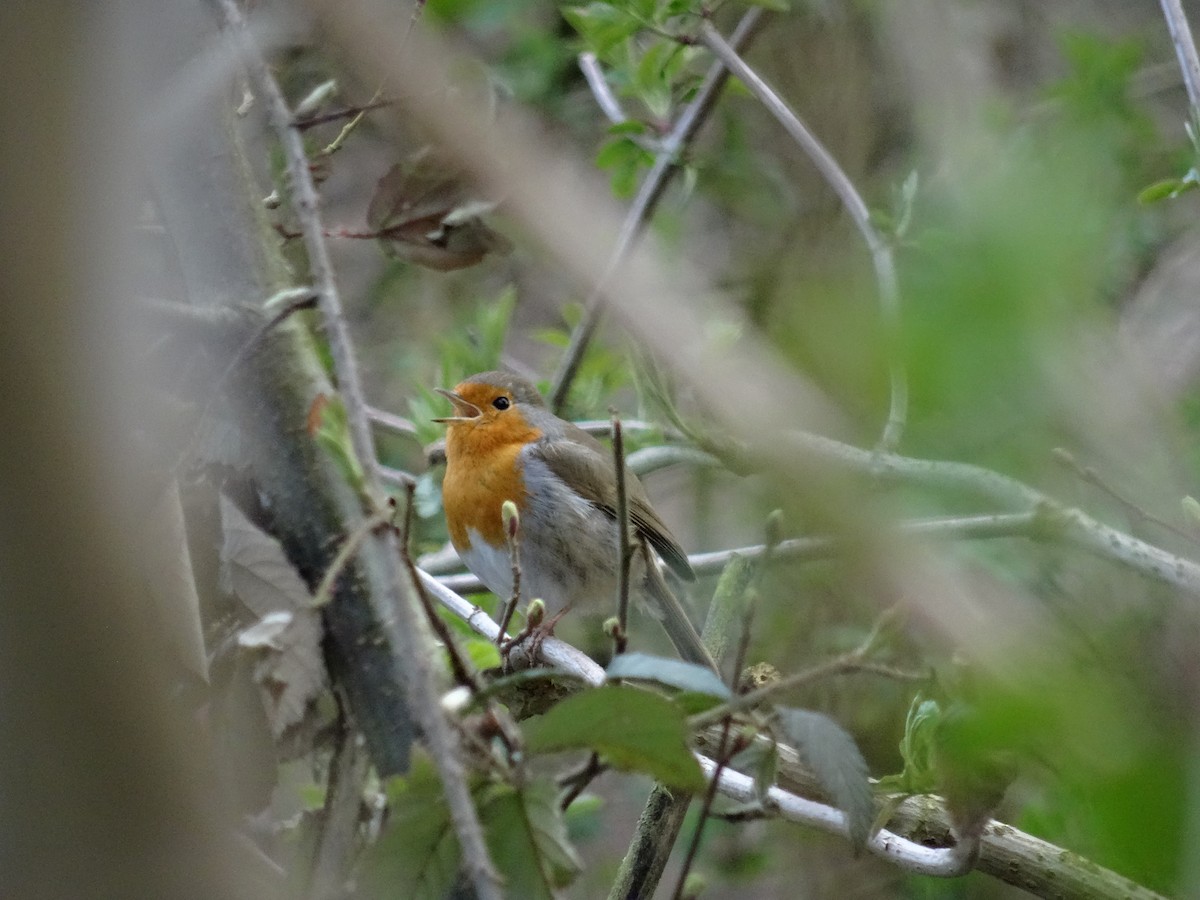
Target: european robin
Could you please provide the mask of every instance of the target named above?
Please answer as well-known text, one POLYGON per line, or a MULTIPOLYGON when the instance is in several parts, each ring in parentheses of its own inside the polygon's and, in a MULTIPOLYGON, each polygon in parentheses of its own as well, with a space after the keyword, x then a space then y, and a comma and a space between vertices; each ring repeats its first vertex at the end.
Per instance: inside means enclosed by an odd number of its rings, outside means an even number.
MULTIPOLYGON (((586 432, 550 412, 534 385, 509 372, 493 371, 470 376, 451 391, 438 389, 454 405, 454 415, 436 420, 447 424, 446 451, 447 467, 443 484, 443 503, 451 541, 468 568, 493 592, 506 599, 512 592, 512 568, 501 506, 510 499, 520 512, 520 588, 523 598, 541 598, 552 610, 614 601, 619 583, 619 557, 616 539, 617 480, 611 452, 586 432)), ((711 658, 679 602, 666 585, 654 561, 654 551, 684 581, 696 578, 680 545, 654 509, 640 481, 627 469, 624 476, 634 557, 630 579, 631 591, 651 598, 667 632, 684 658, 711 667, 711 658)))

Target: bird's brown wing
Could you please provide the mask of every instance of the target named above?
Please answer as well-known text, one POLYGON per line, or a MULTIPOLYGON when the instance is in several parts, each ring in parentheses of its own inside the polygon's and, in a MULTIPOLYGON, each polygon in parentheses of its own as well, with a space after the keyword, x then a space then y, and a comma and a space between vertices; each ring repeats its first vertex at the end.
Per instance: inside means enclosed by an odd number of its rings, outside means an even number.
MULTIPOLYGON (((612 454, 604 445, 580 429, 571 426, 561 437, 547 437, 537 443, 536 451, 554 474, 566 482, 584 498, 615 518, 617 503, 612 454)), ((630 520, 637 533, 648 541, 677 575, 684 580, 693 581, 695 577, 684 552, 666 525, 652 507, 644 488, 635 475, 625 468, 626 494, 630 520)))

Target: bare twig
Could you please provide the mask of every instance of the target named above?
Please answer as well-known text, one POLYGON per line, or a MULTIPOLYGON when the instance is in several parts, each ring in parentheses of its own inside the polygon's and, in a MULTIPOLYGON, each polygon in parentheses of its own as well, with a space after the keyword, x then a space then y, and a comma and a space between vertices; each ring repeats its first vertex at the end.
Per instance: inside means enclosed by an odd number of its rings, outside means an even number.
POLYGON ((391 524, 396 512, 394 504, 389 503, 384 508, 377 511, 366 518, 352 531, 342 543, 327 569, 312 598, 312 606, 321 607, 332 599, 336 584, 338 579, 353 559, 367 537, 379 529, 391 524))
POLYGON ((1160 0, 1163 12, 1176 52, 1190 104, 1191 120, 1195 126, 1200 124, 1200 58, 1182 5, 1181 0, 1160 0))
POLYGON ((496 640, 497 645, 503 645, 509 625, 520 601, 521 589, 520 540, 520 521, 516 506, 512 501, 505 501, 502 510, 503 525, 505 530, 506 542, 509 550, 512 585, 510 595, 503 609, 496 640))
MULTIPOLYGON (((619 565, 618 574, 617 608, 617 627, 614 639, 616 654, 624 653, 627 646, 629 595, 633 546, 630 540, 629 515, 625 473, 624 445, 620 419, 614 409, 611 413, 611 428, 616 490, 616 535, 619 565)), ((655 563, 647 552, 645 562, 648 567, 655 563)))
POLYGON ((872 258, 879 289, 881 315, 886 339, 890 374, 890 400, 888 417, 880 443, 880 450, 891 451, 897 446, 906 423, 908 398, 907 379, 901 357, 899 342, 900 320, 900 294, 891 246, 877 230, 871 220, 869 209, 851 180, 830 153, 808 127, 766 82, 744 62, 737 50, 707 21, 702 24, 701 34, 703 41, 722 63, 739 78, 772 114, 807 155, 843 203, 867 245, 872 258))
POLYGON ((1055 459, 1072 469, 1082 481, 1095 487, 1115 501, 1135 520, 1153 524, 1187 541, 1195 543, 1197 539, 1196 533, 1189 533, 1147 510, 1108 483, 1093 466, 1082 464, 1074 455, 1064 448, 1055 448, 1052 454, 1055 459))
POLYGON ((392 101, 384 100, 374 100, 368 103, 337 110, 327 113, 297 120, 292 123, 294 128, 303 131, 325 124, 347 118, 360 117, 367 112, 389 106, 392 101))
MULTIPOLYGON (((1124 566, 1152 578, 1200 595, 1200 563, 1170 552, 1104 524, 1078 509, 1068 506, 1014 478, 973 464, 936 460, 924 460, 887 453, 872 452, 809 432, 789 431, 782 437, 797 464, 828 466, 865 475, 881 485, 895 484, 916 485, 967 493, 988 499, 1009 509, 1022 511, 1012 515, 970 517, 966 520, 945 520, 945 526, 929 522, 931 537, 946 528, 952 537, 965 525, 964 537, 1025 536, 1038 540, 1060 542, 1124 566)), ((664 464, 671 457, 710 464, 713 459, 692 448, 660 447, 656 465, 664 464)), ((821 547, 786 541, 779 550, 801 556, 825 553, 821 547)), ((698 558, 699 566, 711 565, 707 554, 698 558)))
MULTIPOLYGON (((549 401, 551 408, 561 415, 572 383, 603 313, 604 290, 611 274, 621 265, 644 225, 653 214, 670 181, 678 169, 679 157, 684 148, 690 143, 711 112, 728 78, 728 71, 722 63, 715 63, 708 71, 695 95, 682 112, 671 131, 664 140, 652 166, 643 180, 623 224, 602 276, 591 292, 582 319, 574 330, 552 382, 549 401)), ((764 14, 760 7, 753 7, 744 14, 731 38, 733 45, 739 47, 746 43, 757 28, 764 14)))
POLYGON ((590 51, 585 51, 578 56, 578 64, 598 105, 607 118, 614 124, 622 124, 628 120, 619 102, 611 90, 609 86, 595 54, 590 51))
POLYGON ((366 412, 371 422, 383 428, 401 435, 413 437, 417 437, 417 428, 409 419, 386 411, 373 406, 367 405, 366 412))
POLYGON ((928 677, 921 673, 909 672, 865 659, 870 648, 866 644, 854 650, 767 684, 760 688, 737 696, 719 706, 693 716, 689 723, 692 728, 697 729, 716 723, 737 712, 753 709, 778 694, 813 682, 817 680, 839 675, 863 673, 879 675, 905 681, 918 681, 928 677))
MULTIPOLYGON (((234 0, 212 0, 239 46, 283 150, 296 214, 300 224, 342 398, 345 406, 352 444, 364 472, 366 487, 373 498, 382 496, 377 459, 360 378, 321 221, 319 200, 300 133, 291 126, 293 115, 262 54, 247 33, 241 12, 234 0)), ((413 604, 402 593, 396 538, 393 534, 382 538, 377 552, 394 588, 387 597, 370 594, 374 614, 392 646, 396 679, 405 687, 411 712, 429 744, 443 786, 454 829, 460 841, 467 874, 480 900, 501 900, 500 882, 490 859, 456 747, 456 739, 443 713, 421 636, 426 634, 413 604)), ((419 594, 419 580, 414 574, 408 589, 419 594)))
POLYGON ((474 694, 478 694, 481 688, 479 681, 465 654, 461 651, 453 634, 439 615, 423 585, 410 552, 415 485, 408 485, 404 521, 399 541, 402 558, 411 575, 420 602, 432 629, 446 649, 452 673, 456 683, 467 688, 474 694))
MULTIPOLYGON (((1034 538, 1040 536, 1038 529, 1040 518, 1037 512, 922 519, 898 523, 894 528, 899 534, 948 540, 967 540, 1018 537, 1034 538)), ((793 561, 826 559, 836 556, 843 551, 843 543, 833 537, 809 537, 783 540, 770 551, 772 558, 793 561)), ((769 549, 767 545, 752 545, 738 548, 689 555, 689 564, 698 575, 720 573, 735 555, 757 560, 767 554, 769 549)), ((442 576, 443 583, 453 590, 468 593, 485 588, 473 574, 442 576)))
POLYGON ((729 740, 732 721, 731 717, 725 717, 716 755, 716 763, 703 798, 695 827, 687 848, 672 897, 675 900, 681 900, 687 879, 698 852, 704 827, 711 813, 712 807, 719 788, 721 774, 729 764, 729 740))
POLYGON ((567 789, 559 800, 560 809, 565 811, 596 777, 606 771, 608 767, 602 763, 598 753, 592 752, 583 765, 559 780, 559 786, 567 789))

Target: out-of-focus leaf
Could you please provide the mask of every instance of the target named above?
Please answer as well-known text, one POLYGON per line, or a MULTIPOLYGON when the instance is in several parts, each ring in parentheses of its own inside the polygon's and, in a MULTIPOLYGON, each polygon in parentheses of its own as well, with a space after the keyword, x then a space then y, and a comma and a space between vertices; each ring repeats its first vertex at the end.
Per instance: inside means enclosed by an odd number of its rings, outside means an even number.
POLYGON ((392 779, 388 784, 389 816, 386 829, 379 839, 363 853, 363 878, 372 896, 402 898, 406 900, 444 900, 457 879, 460 861, 460 847, 446 806, 440 781, 428 756, 421 752, 415 753, 407 776, 392 779))
POLYGON ((806 710, 782 708, 778 710, 780 725, 789 742, 794 744, 819 781, 845 815, 851 844, 857 851, 865 845, 874 816, 874 801, 869 781, 867 764, 852 737, 836 722, 824 715, 806 710))
POLYGON ((733 696, 729 688, 710 668, 679 660, 640 653, 625 653, 615 657, 608 666, 607 675, 609 679, 617 679, 650 681, 683 691, 704 694, 724 700, 733 696))
POLYGON ((470 198, 461 178, 429 154, 422 153, 405 162, 394 165, 378 182, 367 211, 367 224, 391 253, 410 262, 440 271, 455 270, 478 264, 488 253, 508 253, 512 244, 484 223, 482 216, 492 211, 496 203, 470 198))
POLYGON ((239 634, 239 646, 255 655, 254 674, 273 734, 277 737, 302 720, 310 704, 326 686, 326 672, 320 646, 323 634, 321 615, 311 607, 311 594, 285 555, 279 542, 253 525, 232 502, 222 495, 219 502, 223 536, 220 579, 223 588, 238 597, 259 620, 239 634))
POLYGON ((493 860, 504 876, 506 895, 512 897, 553 899, 556 888, 564 886, 581 870, 581 864, 568 838, 563 816, 559 808, 557 787, 551 779, 537 779, 518 790, 508 785, 494 785, 486 788, 478 798, 480 816, 493 860))
MULTIPOLYGON (((458 879, 461 852, 436 771, 427 755, 419 754, 406 776, 393 779, 387 787, 390 811, 387 830, 363 855, 364 880, 372 896, 424 900, 443 900, 458 879)), ((558 809, 556 785, 549 779, 537 779, 520 789, 505 784, 477 784, 472 791, 492 860, 504 879, 506 897, 554 898, 556 889, 568 883, 580 869, 580 862, 568 838, 562 814, 558 809)))
POLYGON ((306 430, 330 456, 348 481, 360 492, 364 490, 365 478, 362 468, 353 447, 345 407, 340 398, 320 393, 312 400, 306 420, 306 430))
POLYGON ((235 596, 258 618, 279 610, 291 611, 311 605, 311 593, 287 557, 278 541, 254 525, 227 496, 221 495, 219 505, 223 541, 220 554, 220 586, 222 590, 235 596))
POLYGON ((687 745, 686 719, 677 705, 657 694, 627 686, 606 686, 581 692, 558 703, 548 713, 524 723, 527 750, 542 753, 578 749, 590 749, 602 755, 617 769, 646 772, 668 786, 691 792, 701 791, 705 783, 702 771, 687 745))

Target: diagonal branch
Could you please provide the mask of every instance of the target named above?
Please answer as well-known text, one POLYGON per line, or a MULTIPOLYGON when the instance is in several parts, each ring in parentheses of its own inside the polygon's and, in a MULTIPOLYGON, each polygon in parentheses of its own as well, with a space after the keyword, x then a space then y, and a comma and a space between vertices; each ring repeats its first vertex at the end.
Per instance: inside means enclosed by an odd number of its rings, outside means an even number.
MULTIPOLYGON (((601 279, 593 288, 581 320, 574 330, 552 382, 549 400, 551 408, 558 414, 562 413, 572 383, 604 311, 604 290, 610 277, 625 259, 645 224, 652 216, 667 187, 677 171, 680 153, 693 139, 711 112, 727 81, 729 72, 724 64, 717 62, 709 69, 695 95, 685 108, 671 131, 663 141, 653 164, 643 180, 626 217, 601 279)), ((730 40, 738 48, 748 42, 762 22, 763 10, 755 6, 744 14, 730 40)))
MULTIPOLYGON (((461 845, 468 876, 480 900, 500 900, 501 892, 466 780, 455 737, 443 713, 429 660, 425 626, 411 597, 417 585, 410 577, 401 577, 399 546, 393 533, 369 538, 387 574, 387 596, 371 593, 372 611, 385 632, 392 649, 394 676, 404 687, 411 711, 427 740, 441 779, 454 828, 461 845)), ((360 378, 321 221, 319 201, 303 143, 286 100, 259 49, 248 36, 243 16, 234 0, 214 0, 223 23, 236 40, 282 146, 296 210, 327 335, 339 388, 345 405, 354 451, 363 467, 367 491, 375 502, 384 496, 360 378)))
POLYGON ((829 151, 774 90, 745 63, 732 42, 727 42, 710 23, 704 22, 701 33, 702 40, 729 71, 733 72, 771 113, 807 155, 844 205, 867 245, 872 259, 879 288, 881 314, 889 358, 890 380, 890 402, 888 418, 880 443, 880 450, 893 450, 898 443, 906 424, 908 396, 907 381, 899 347, 900 305, 898 281, 891 247, 871 221, 869 209, 850 179, 829 151))

